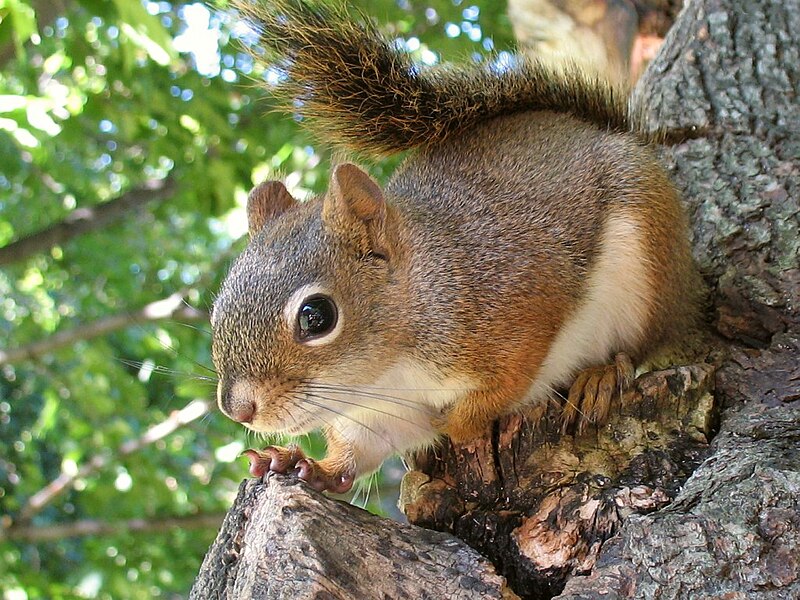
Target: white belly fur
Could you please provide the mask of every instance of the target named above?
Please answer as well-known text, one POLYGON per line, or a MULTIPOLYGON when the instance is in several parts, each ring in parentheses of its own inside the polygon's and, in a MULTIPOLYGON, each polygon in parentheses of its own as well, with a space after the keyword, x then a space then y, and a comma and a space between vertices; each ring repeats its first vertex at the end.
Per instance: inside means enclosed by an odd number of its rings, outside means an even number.
MULTIPOLYGON (((331 424, 339 434, 351 442, 359 474, 375 470, 388 455, 430 446, 440 435, 432 426, 431 419, 437 416, 441 408, 454 402, 476 386, 466 379, 445 377, 432 371, 413 359, 405 359, 397 363, 372 384, 364 386, 352 386, 356 393, 327 394, 329 397, 338 396, 350 403, 346 407, 347 416, 333 419, 331 424), (354 401, 364 405, 359 408, 353 407, 354 401)), ((338 410, 343 408, 339 403, 338 410)))
POLYGON ((587 296, 581 306, 569 317, 554 341, 525 399, 525 404, 537 403, 547 399, 553 390, 568 385, 579 371, 588 366, 606 364, 617 351, 637 346, 645 335, 654 299, 654 292, 642 242, 644 233, 635 219, 623 213, 610 217, 604 229, 601 253, 589 276, 587 296))

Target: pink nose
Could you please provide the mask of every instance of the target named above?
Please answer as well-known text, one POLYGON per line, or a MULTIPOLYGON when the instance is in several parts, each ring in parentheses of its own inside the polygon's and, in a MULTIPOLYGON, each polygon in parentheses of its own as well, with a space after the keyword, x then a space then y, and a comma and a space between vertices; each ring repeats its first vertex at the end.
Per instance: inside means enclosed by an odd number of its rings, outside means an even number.
POLYGON ((243 401, 245 402, 238 403, 227 411, 228 416, 233 420, 240 423, 251 423, 254 417, 256 410, 255 403, 248 401, 243 401))
POLYGON ((219 386, 217 392, 218 396, 217 398, 219 407, 224 414, 234 421, 241 423, 251 423, 255 417, 256 409, 255 402, 250 398, 234 393, 233 386, 227 381, 222 381, 219 386))

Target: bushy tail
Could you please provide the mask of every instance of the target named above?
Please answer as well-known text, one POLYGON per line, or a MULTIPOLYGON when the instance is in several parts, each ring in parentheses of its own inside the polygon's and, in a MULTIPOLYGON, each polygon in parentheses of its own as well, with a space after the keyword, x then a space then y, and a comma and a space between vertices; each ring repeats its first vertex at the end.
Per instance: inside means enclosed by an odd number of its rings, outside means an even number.
POLYGON ((571 114, 611 130, 628 131, 630 127, 626 106, 627 92, 599 80, 592 80, 576 68, 557 70, 526 61, 507 69, 478 64, 421 68, 388 40, 362 15, 351 15, 344 6, 297 0, 236 0, 235 5, 255 26, 267 55, 256 58, 273 62, 281 74, 276 93, 305 118, 324 140, 361 152, 386 155, 417 147, 436 144, 454 133, 495 116, 528 110, 548 110, 571 114))

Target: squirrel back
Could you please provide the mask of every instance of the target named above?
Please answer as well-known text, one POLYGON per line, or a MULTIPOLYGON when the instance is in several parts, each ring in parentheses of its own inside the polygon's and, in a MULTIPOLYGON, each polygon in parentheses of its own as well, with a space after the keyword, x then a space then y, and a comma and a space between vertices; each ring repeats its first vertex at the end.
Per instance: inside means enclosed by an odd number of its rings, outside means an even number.
POLYGON ((627 103, 628 90, 598 77, 589 76, 575 65, 559 69, 517 56, 510 64, 474 63, 469 65, 420 67, 380 33, 365 15, 351 15, 343 4, 330 5, 319 2, 236 0, 235 5, 256 29, 266 55, 256 57, 258 61, 271 60, 280 73, 274 93, 309 122, 309 126, 331 143, 371 155, 390 155, 404 150, 435 145, 457 133, 498 116, 527 111, 549 111, 567 113, 614 132, 638 131, 637 119, 629 114, 627 103))

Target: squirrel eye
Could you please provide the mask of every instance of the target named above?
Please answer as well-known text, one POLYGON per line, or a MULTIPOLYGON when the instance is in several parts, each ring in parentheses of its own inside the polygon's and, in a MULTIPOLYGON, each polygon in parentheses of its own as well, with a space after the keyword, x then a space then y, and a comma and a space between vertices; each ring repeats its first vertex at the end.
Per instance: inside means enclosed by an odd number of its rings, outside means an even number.
POLYGON ((305 299, 300 306, 297 317, 298 337, 300 341, 322 336, 332 331, 337 323, 337 309, 335 304, 329 297, 321 295, 316 295, 305 299))

